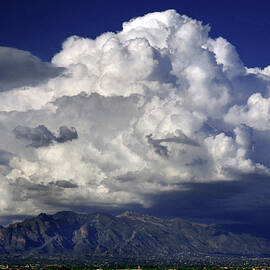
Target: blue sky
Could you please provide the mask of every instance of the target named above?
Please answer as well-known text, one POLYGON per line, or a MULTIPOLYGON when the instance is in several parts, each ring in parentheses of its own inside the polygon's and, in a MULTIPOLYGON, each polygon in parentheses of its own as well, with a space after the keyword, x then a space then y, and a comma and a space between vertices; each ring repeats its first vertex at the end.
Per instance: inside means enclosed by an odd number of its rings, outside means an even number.
POLYGON ((54 1, 36 0, 2 0, 0 14, 1 36, 1 45, 26 50, 46 61, 50 61, 51 57, 61 49, 61 44, 68 36, 75 35, 93 38, 107 31, 120 31, 122 27, 122 22, 127 21, 134 17, 141 16, 147 13, 157 11, 163 11, 167 9, 176 9, 178 13, 187 15, 198 20, 202 20, 204 24, 210 24, 212 29, 210 35, 214 37, 222 36, 232 43, 236 48, 246 66, 251 67, 257 66, 264 67, 270 63, 270 35, 269 31, 270 25, 269 11, 270 5, 269 1, 265 0, 255 1, 234 1, 230 0, 224 1, 202 0, 156 1, 151 0, 145 1, 125 1, 121 0, 100 2, 96 0, 87 1, 85 0, 69 1, 61 0, 54 1))

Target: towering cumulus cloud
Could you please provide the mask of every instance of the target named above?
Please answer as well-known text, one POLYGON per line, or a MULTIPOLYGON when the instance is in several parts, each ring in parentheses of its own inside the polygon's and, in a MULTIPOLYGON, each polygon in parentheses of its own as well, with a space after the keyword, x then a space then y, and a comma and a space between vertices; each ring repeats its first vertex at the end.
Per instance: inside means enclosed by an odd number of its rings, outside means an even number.
POLYGON ((0 153, 0 174, 0 215, 37 213, 41 211, 51 212, 61 209, 84 209, 97 206, 126 207, 130 205, 155 206, 155 197, 175 191, 186 190, 188 185, 241 180, 252 175, 268 176, 270 172, 270 144, 266 143, 270 138, 270 69, 248 68, 242 63, 233 45, 221 37, 214 39, 208 36, 209 27, 189 17, 180 15, 173 10, 148 14, 123 24, 123 30, 117 33, 106 33, 94 39, 71 36, 64 42, 62 51, 54 56, 51 64, 45 64, 25 52, 15 53, 32 58, 33 64, 45 67, 48 74, 53 74, 37 82, 35 74, 30 73, 13 87, 6 81, 11 77, 1 78, 9 88, 0 93, 0 126, 1 130, 0 153))

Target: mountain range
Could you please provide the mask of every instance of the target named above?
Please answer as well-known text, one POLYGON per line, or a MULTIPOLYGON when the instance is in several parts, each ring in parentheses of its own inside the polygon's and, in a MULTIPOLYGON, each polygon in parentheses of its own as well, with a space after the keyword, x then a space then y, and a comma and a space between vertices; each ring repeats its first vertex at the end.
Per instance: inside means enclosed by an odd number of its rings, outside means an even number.
POLYGON ((70 256, 99 256, 117 258, 141 258, 148 259, 153 257, 168 258, 179 258, 185 256, 209 256, 213 255, 236 256, 270 256, 270 238, 268 234, 255 229, 251 225, 235 224, 219 225, 215 224, 209 225, 196 223, 178 218, 162 218, 130 212, 115 216, 103 213, 81 214, 65 211, 50 215, 43 213, 35 217, 0 228, 0 256, 49 256, 53 255, 70 256))

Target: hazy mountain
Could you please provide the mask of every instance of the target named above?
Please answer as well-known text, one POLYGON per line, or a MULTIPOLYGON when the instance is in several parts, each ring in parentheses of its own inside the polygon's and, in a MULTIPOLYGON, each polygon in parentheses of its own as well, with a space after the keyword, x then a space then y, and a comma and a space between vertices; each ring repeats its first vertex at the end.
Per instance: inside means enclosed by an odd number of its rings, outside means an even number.
POLYGON ((53 254, 72 255, 108 256, 117 258, 126 257, 133 257, 148 258, 152 256, 159 257, 171 257, 188 256, 194 254, 202 254, 209 255, 214 254, 255 256, 270 255, 270 238, 262 233, 257 231, 251 226, 238 224, 232 225, 206 225, 190 222, 179 218, 163 219, 157 217, 126 212, 121 215, 115 216, 102 213, 84 214, 77 214, 73 212, 60 212, 53 215, 41 214, 36 217, 4 227, 0 227, 0 254, 12 256, 17 255, 49 255, 53 254))

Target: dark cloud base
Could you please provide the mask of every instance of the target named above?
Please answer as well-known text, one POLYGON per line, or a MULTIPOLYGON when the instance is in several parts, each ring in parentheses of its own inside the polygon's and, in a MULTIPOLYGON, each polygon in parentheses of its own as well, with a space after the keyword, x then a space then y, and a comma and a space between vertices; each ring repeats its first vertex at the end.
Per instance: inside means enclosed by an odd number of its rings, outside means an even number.
POLYGON ((182 185, 187 190, 174 192, 168 192, 167 194, 157 195, 151 197, 156 203, 154 206, 147 210, 147 212, 155 215, 168 216, 174 216, 205 223, 247 223, 265 227, 270 221, 270 182, 268 177, 257 175, 249 175, 240 180, 232 181, 218 181, 210 183, 193 183, 182 185))

